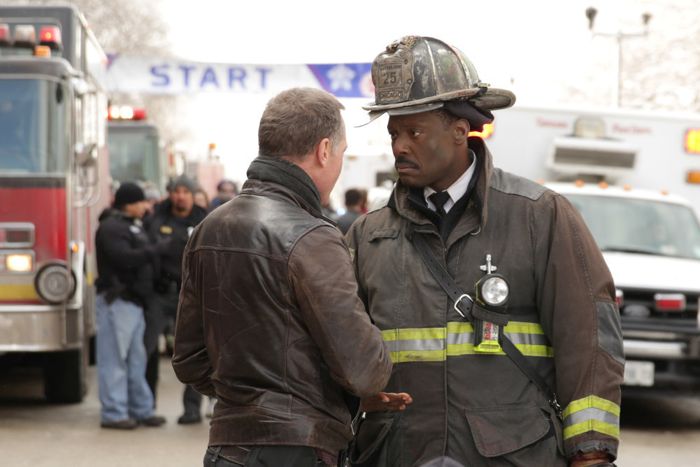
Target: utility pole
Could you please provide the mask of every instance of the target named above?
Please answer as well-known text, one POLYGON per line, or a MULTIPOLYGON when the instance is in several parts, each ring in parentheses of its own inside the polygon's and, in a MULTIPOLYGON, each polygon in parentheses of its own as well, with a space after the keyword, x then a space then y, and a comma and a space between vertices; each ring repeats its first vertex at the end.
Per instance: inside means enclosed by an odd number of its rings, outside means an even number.
POLYGON ((599 36, 615 39, 616 47, 616 51, 615 71, 614 76, 616 80, 613 96, 613 102, 616 107, 621 107, 622 89, 622 78, 623 52, 622 43, 624 39, 643 37, 648 35, 648 25, 653 15, 647 12, 642 14, 642 18, 643 30, 635 32, 624 32, 619 29, 615 32, 604 32, 594 31, 594 23, 598 10, 593 7, 588 7, 585 12, 589 22, 589 29, 592 33, 592 37, 599 36))

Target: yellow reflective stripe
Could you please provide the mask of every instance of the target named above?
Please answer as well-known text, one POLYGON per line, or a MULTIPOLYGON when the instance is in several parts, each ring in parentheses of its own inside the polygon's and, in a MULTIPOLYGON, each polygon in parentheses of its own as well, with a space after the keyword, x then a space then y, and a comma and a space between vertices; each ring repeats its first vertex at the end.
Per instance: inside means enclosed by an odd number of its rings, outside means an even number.
POLYGON ((445 350, 425 350, 423 351, 411 350, 404 351, 390 352, 391 358, 393 363, 418 362, 437 362, 446 360, 445 350))
MULTIPOLYGON (((387 343, 391 343, 391 356, 394 363, 408 362, 443 361, 448 357, 455 357, 467 355, 483 354, 474 351, 474 330, 472 324, 467 322, 448 322, 446 327, 426 328, 403 328, 391 329, 382 331, 383 338, 387 343), (441 340, 446 343, 446 349, 436 349, 436 340, 441 340)), ((511 322, 505 328, 506 333, 511 335, 516 347, 523 355, 531 357, 553 357, 553 347, 536 342, 547 342, 542 329, 538 323, 520 322, 511 322), (517 343, 530 341, 534 343, 517 343)), ((506 355, 502 351, 490 355, 506 355)))
POLYGON ((613 402, 594 395, 591 395, 586 397, 576 400, 567 405, 563 413, 564 423, 564 438, 567 439, 590 431, 594 431, 605 434, 612 437, 619 437, 619 421, 620 409, 619 405, 613 402))
POLYGON ((572 414, 590 408, 596 408, 610 413, 619 417, 620 411, 620 407, 615 403, 594 395, 592 395, 584 398, 573 401, 569 403, 563 413, 563 417, 566 418, 572 414))
POLYGON ((587 432, 594 431, 616 438, 619 438, 619 425, 608 423, 593 419, 573 425, 565 427, 563 431, 563 436, 565 440, 569 439, 573 437, 587 432))
POLYGON ((465 333, 469 333, 473 332, 473 327, 471 323, 467 322, 447 322, 447 332, 451 334, 465 333))
POLYGON ((505 328, 505 333, 522 334, 544 334, 544 331, 539 323, 523 322, 509 322, 505 328))

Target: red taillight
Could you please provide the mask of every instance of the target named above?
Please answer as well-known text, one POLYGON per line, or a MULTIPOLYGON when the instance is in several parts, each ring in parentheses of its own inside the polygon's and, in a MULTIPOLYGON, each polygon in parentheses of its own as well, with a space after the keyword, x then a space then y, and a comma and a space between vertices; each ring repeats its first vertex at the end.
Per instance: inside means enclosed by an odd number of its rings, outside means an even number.
POLYGON ((4 24, 0 24, 0 45, 8 45, 10 42, 10 31, 9 26, 10 25, 2 23, 4 24))
POLYGON ((659 311, 680 312, 686 310, 686 299, 685 295, 681 294, 666 294, 658 293, 654 295, 655 305, 656 310, 659 311))
POLYGON ((61 44, 61 32, 59 26, 42 26, 39 33, 40 41, 40 45, 46 45, 54 49, 60 48, 61 44))
POLYGON ((141 108, 135 108, 128 106, 110 106, 108 110, 108 116, 109 120, 146 120, 146 113, 145 109, 141 108))
POLYGON ((616 289, 615 294, 615 300, 618 306, 618 309, 622 308, 624 301, 624 294, 622 290, 618 289, 616 289))
POLYGON ((134 108, 133 111, 133 120, 145 120, 146 116, 146 112, 145 109, 141 108, 134 108))

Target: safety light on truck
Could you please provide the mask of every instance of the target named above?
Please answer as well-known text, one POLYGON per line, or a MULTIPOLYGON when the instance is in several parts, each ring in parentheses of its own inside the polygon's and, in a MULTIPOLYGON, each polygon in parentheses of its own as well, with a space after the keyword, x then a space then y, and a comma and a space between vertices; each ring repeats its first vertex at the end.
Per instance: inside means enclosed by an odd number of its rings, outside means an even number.
POLYGON ((40 40, 40 44, 48 46, 54 50, 59 50, 61 46, 61 29, 57 26, 42 26, 39 33, 40 40))
POLYGON ((696 170, 689 170, 686 175, 686 182, 690 184, 700 184, 700 171, 696 170))
POLYGON ((141 108, 135 108, 128 106, 110 106, 108 110, 108 119, 111 120, 133 120, 131 121, 146 120, 146 114, 145 109, 141 108))
POLYGON ((5 23, 1 24, 0 25, 0 45, 9 45, 11 41, 9 25, 5 23))
POLYGON ((681 294, 668 294, 658 293, 654 295, 655 307, 657 311, 678 312, 683 312, 686 308, 686 299, 685 295, 681 294))
POLYGON ((616 289, 615 298, 616 303, 618 307, 618 309, 621 309, 624 303, 624 292, 620 289, 616 289))
POLYGON ((28 253, 19 253, 17 254, 10 254, 5 257, 5 267, 7 271, 12 272, 16 272, 23 273, 32 271, 33 262, 32 259, 32 255, 28 253))
POLYGON ((30 25, 16 25, 14 33, 14 45, 20 47, 28 47, 33 48, 36 44, 36 32, 34 26, 30 25))
POLYGON ((55 263, 51 263, 42 267, 37 274, 35 281, 35 287, 40 297, 48 303, 55 304, 66 301, 75 291, 76 282, 71 271, 68 270, 63 264, 55 263))
POLYGON ((485 140, 489 138, 494 132, 494 126, 492 123, 488 123, 483 125, 483 127, 481 131, 470 131, 468 136, 472 137, 473 136, 480 137, 480 138, 485 140))
POLYGON ((696 128, 691 128, 686 131, 685 138, 685 152, 692 154, 700 154, 700 129, 696 128))

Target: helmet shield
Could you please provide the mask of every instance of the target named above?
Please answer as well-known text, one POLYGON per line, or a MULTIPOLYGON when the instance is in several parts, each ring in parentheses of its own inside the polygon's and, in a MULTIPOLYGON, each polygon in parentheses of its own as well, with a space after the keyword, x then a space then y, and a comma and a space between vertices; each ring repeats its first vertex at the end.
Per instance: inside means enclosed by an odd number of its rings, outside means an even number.
POLYGON ((430 37, 408 36, 387 46, 386 50, 376 57, 372 65, 372 77, 375 88, 375 103, 362 107, 371 112, 387 112, 391 115, 401 115, 424 112, 442 107, 444 102, 456 99, 467 100, 479 109, 488 110, 509 107, 515 102, 515 96, 509 91, 492 88, 487 84, 480 81, 475 68, 463 53, 441 41, 430 37))

